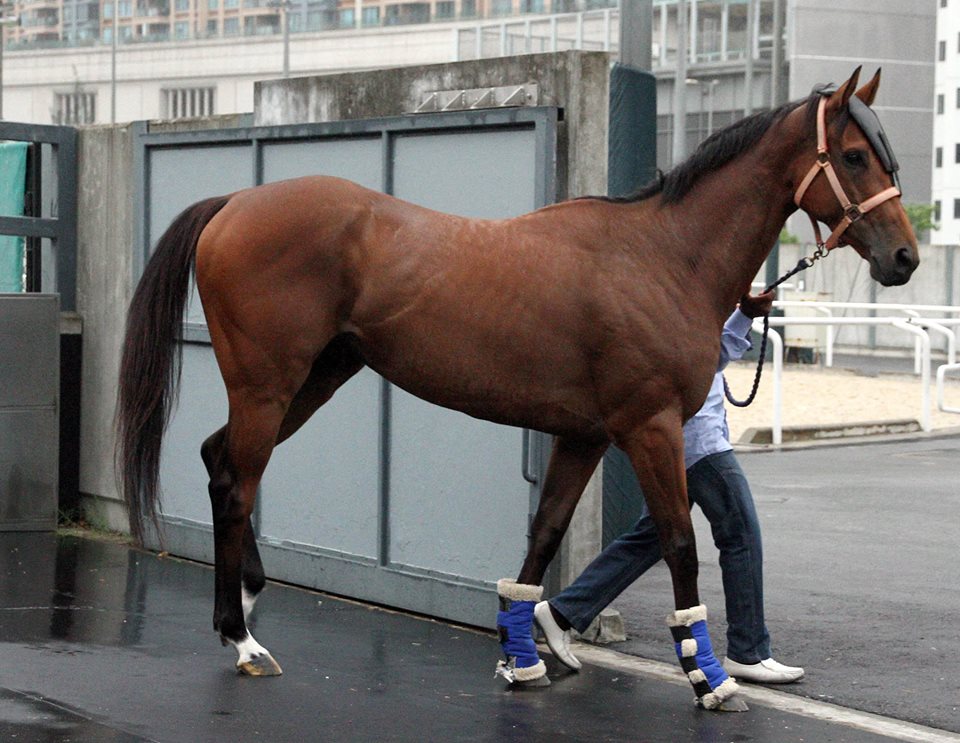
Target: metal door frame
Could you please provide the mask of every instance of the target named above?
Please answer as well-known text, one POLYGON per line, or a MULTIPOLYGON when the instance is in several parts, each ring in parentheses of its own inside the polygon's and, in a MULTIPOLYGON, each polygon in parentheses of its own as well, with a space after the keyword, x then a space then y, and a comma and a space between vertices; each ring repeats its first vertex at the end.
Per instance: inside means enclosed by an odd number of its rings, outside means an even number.
MULTIPOLYGON (((254 185, 263 183, 264 145, 363 136, 381 138, 382 192, 393 193, 393 155, 396 138, 414 133, 531 128, 535 134, 535 208, 555 202, 558 196, 558 123, 561 111, 555 107, 531 107, 420 114, 370 119, 305 124, 178 132, 150 132, 147 122, 134 122, 134 177, 140 189, 137 199, 133 273, 137 281, 150 254, 150 151, 164 148, 250 145, 254 185)), ((253 517, 260 551, 271 566, 282 565, 283 580, 350 596, 352 586, 365 585, 386 605, 403 606, 406 593, 423 587, 419 594, 427 597, 427 614, 490 627, 493 619, 490 600, 496 585, 466 576, 439 575, 435 571, 392 565, 389 559, 390 431, 390 383, 381 379, 380 400, 378 557, 374 565, 365 560, 347 558, 321 547, 311 549, 289 543, 279 544, 262 540, 257 526, 260 498, 253 517)), ((173 517, 164 517, 164 547, 212 561, 211 529, 173 517)), ((523 478, 531 484, 528 520, 535 514, 549 446, 545 433, 523 432, 523 478)), ((211 342, 205 324, 184 322, 183 342, 208 346, 211 342)))
POLYGON ((56 248, 56 291, 60 296, 60 312, 71 312, 76 310, 77 235, 78 185, 77 130, 71 127, 5 122, 0 121, 0 139, 48 144, 54 148, 57 164, 57 215, 51 218, 0 216, 0 234, 23 236, 27 238, 48 238, 54 241, 56 248))

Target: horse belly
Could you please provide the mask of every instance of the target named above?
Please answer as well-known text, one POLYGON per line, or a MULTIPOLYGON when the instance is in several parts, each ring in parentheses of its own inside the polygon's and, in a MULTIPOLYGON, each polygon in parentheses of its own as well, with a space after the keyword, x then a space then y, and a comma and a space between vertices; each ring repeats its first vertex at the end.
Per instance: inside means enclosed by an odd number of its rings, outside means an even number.
POLYGON ((367 335, 361 341, 361 352, 369 366, 397 386, 426 401, 482 419, 498 423, 536 429, 559 435, 594 435, 602 426, 590 386, 575 355, 555 346, 555 353, 545 353, 546 345, 542 343, 529 347, 503 336, 496 343, 489 337, 481 339, 434 328, 429 331, 412 332, 394 328, 367 335))

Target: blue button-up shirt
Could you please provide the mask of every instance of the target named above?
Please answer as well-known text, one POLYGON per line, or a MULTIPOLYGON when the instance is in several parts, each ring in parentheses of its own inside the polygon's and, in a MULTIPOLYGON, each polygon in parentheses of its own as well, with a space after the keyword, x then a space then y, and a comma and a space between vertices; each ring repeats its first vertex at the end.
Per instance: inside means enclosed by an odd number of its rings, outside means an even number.
POLYGON ((685 468, 688 469, 708 455, 732 450, 724 403, 723 370, 731 360, 739 359, 752 346, 747 337, 752 321, 738 309, 728 319, 722 332, 720 358, 717 371, 704 405, 683 427, 685 458, 685 468))

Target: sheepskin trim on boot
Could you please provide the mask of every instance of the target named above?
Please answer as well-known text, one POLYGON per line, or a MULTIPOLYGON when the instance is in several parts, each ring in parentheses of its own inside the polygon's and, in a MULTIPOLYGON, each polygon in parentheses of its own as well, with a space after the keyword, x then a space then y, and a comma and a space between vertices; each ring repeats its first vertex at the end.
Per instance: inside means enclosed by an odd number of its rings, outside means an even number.
POLYGON ((733 678, 728 678, 710 693, 705 695, 699 700, 705 709, 714 709, 722 704, 723 701, 731 697, 739 691, 739 687, 733 678))
POLYGON ((691 684, 695 685, 695 684, 707 681, 706 676, 702 670, 696 668, 696 670, 689 672, 687 676, 691 684))
POLYGON ((500 579, 497 583, 497 589, 498 595, 513 601, 532 601, 537 602, 541 600, 544 587, 527 584, 518 583, 512 579, 500 579))
POLYGON ((677 610, 666 617, 667 625, 671 627, 681 626, 685 626, 689 627, 696 622, 707 619, 707 610, 704 604, 699 605, 688 609, 677 610))
POLYGON ((687 658, 696 656, 698 649, 698 644, 696 639, 686 639, 681 641, 680 645, 681 657, 687 658))
POLYGON ((513 669, 513 677, 516 682, 522 682, 534 680, 542 677, 546 675, 546 665, 541 659, 537 664, 527 667, 517 667, 513 669))

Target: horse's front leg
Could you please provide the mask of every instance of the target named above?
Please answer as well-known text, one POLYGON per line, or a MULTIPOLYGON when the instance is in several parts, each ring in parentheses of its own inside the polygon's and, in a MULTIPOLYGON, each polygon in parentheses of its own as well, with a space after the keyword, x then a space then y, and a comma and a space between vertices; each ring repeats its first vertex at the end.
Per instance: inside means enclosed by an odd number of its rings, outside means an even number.
POLYGON ((676 610, 667 619, 681 666, 693 687, 699 704, 706 708, 733 711, 745 711, 746 705, 736 694, 738 689, 735 681, 726 674, 713 651, 706 622, 707 612, 698 595, 698 559, 686 485, 684 462, 682 424, 679 414, 664 412, 619 442, 629 456, 641 484, 650 513, 658 531, 663 556, 671 572, 676 610))
POLYGON ((537 511, 532 523, 527 555, 517 580, 503 579, 498 582, 500 609, 497 622, 500 641, 506 660, 499 662, 497 673, 512 683, 533 686, 549 685, 545 667, 538 655, 532 633, 534 607, 542 596, 541 582, 547 567, 557 551, 585 487, 609 443, 575 441, 564 438, 556 438, 554 444, 537 511))

